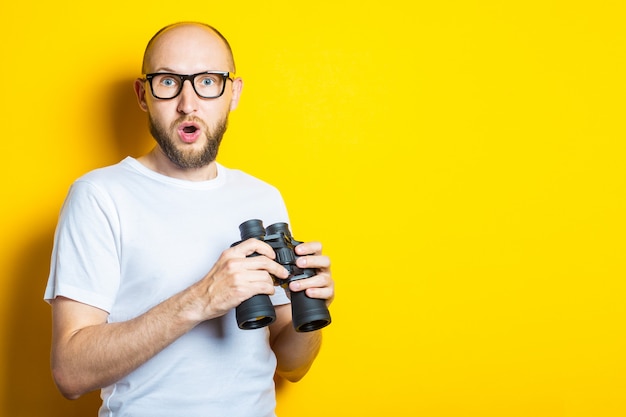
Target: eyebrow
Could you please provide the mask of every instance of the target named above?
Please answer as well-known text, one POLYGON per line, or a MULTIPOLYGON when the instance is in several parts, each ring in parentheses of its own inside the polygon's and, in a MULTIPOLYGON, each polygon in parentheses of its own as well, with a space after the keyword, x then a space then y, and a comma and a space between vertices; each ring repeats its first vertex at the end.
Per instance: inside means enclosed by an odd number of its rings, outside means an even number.
POLYGON ((175 73, 177 72, 173 69, 168 67, 163 67, 158 69, 154 72, 164 72, 175 73))

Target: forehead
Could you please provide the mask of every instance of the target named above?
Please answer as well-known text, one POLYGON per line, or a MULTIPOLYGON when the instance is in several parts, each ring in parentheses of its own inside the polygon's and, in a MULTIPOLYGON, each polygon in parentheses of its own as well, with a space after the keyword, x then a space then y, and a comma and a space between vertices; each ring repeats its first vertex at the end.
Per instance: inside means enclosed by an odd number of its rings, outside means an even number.
POLYGON ((145 63, 147 72, 167 71, 185 73, 194 73, 209 70, 217 70, 232 71, 232 60, 228 48, 220 37, 208 28, 195 25, 181 25, 168 29, 159 35, 147 49, 145 63))

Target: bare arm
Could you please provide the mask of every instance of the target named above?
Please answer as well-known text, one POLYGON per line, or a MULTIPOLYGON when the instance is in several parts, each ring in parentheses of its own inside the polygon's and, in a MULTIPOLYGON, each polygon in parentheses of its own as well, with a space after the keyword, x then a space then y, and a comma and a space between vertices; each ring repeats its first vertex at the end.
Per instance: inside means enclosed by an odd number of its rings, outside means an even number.
MULTIPOLYGON (((270 327, 271 334, 270 342, 277 358, 277 374, 290 381, 295 382, 299 380, 308 372, 320 349, 322 340, 322 334, 321 330, 299 333, 294 330, 291 318, 291 307, 286 305, 276 307, 277 320, 270 327)), ((306 291, 309 297, 325 299, 328 306, 334 300, 334 282, 331 277, 330 266, 330 261, 328 257, 321 255, 322 245, 317 242, 310 242, 299 245, 295 249, 298 255, 310 255, 298 259, 298 266, 302 268, 318 268, 318 273, 314 277, 293 282, 289 285, 292 291, 306 291)))
POLYGON ((68 398, 75 399, 85 393, 113 383, 134 370, 201 322, 221 316, 255 294, 271 294, 275 291, 269 273, 285 278, 288 274, 283 267, 271 260, 275 257, 273 251, 267 244, 255 239, 250 240, 224 251, 210 272, 194 285, 164 301, 142 315, 128 321, 119 323, 107 323, 108 312, 60 296, 52 302, 53 328, 52 352, 51 359, 53 376, 62 394, 68 398), (266 256, 246 257, 255 252, 266 256))

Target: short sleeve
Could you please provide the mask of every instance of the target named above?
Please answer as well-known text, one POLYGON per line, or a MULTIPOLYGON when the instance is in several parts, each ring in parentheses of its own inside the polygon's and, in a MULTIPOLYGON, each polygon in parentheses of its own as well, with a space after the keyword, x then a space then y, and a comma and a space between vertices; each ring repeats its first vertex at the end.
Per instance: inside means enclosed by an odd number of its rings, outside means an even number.
POLYGON ((60 295, 110 312, 119 286, 120 278, 119 222, 114 205, 109 197, 88 182, 79 180, 73 184, 63 205, 55 234, 50 272, 44 298, 49 302, 60 295))

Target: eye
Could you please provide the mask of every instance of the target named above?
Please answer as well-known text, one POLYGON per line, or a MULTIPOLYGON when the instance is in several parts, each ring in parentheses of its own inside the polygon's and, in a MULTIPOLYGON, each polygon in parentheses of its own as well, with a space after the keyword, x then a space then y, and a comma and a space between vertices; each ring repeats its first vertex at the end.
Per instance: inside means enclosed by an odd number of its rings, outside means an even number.
POLYGON ((159 81, 159 84, 165 87, 173 87, 177 86, 178 82, 178 80, 170 76, 163 76, 165 77, 161 77, 159 81))
POLYGON ((204 87, 208 87, 213 86, 216 82, 217 81, 213 78, 209 76, 206 76, 200 79, 200 85, 204 87))

